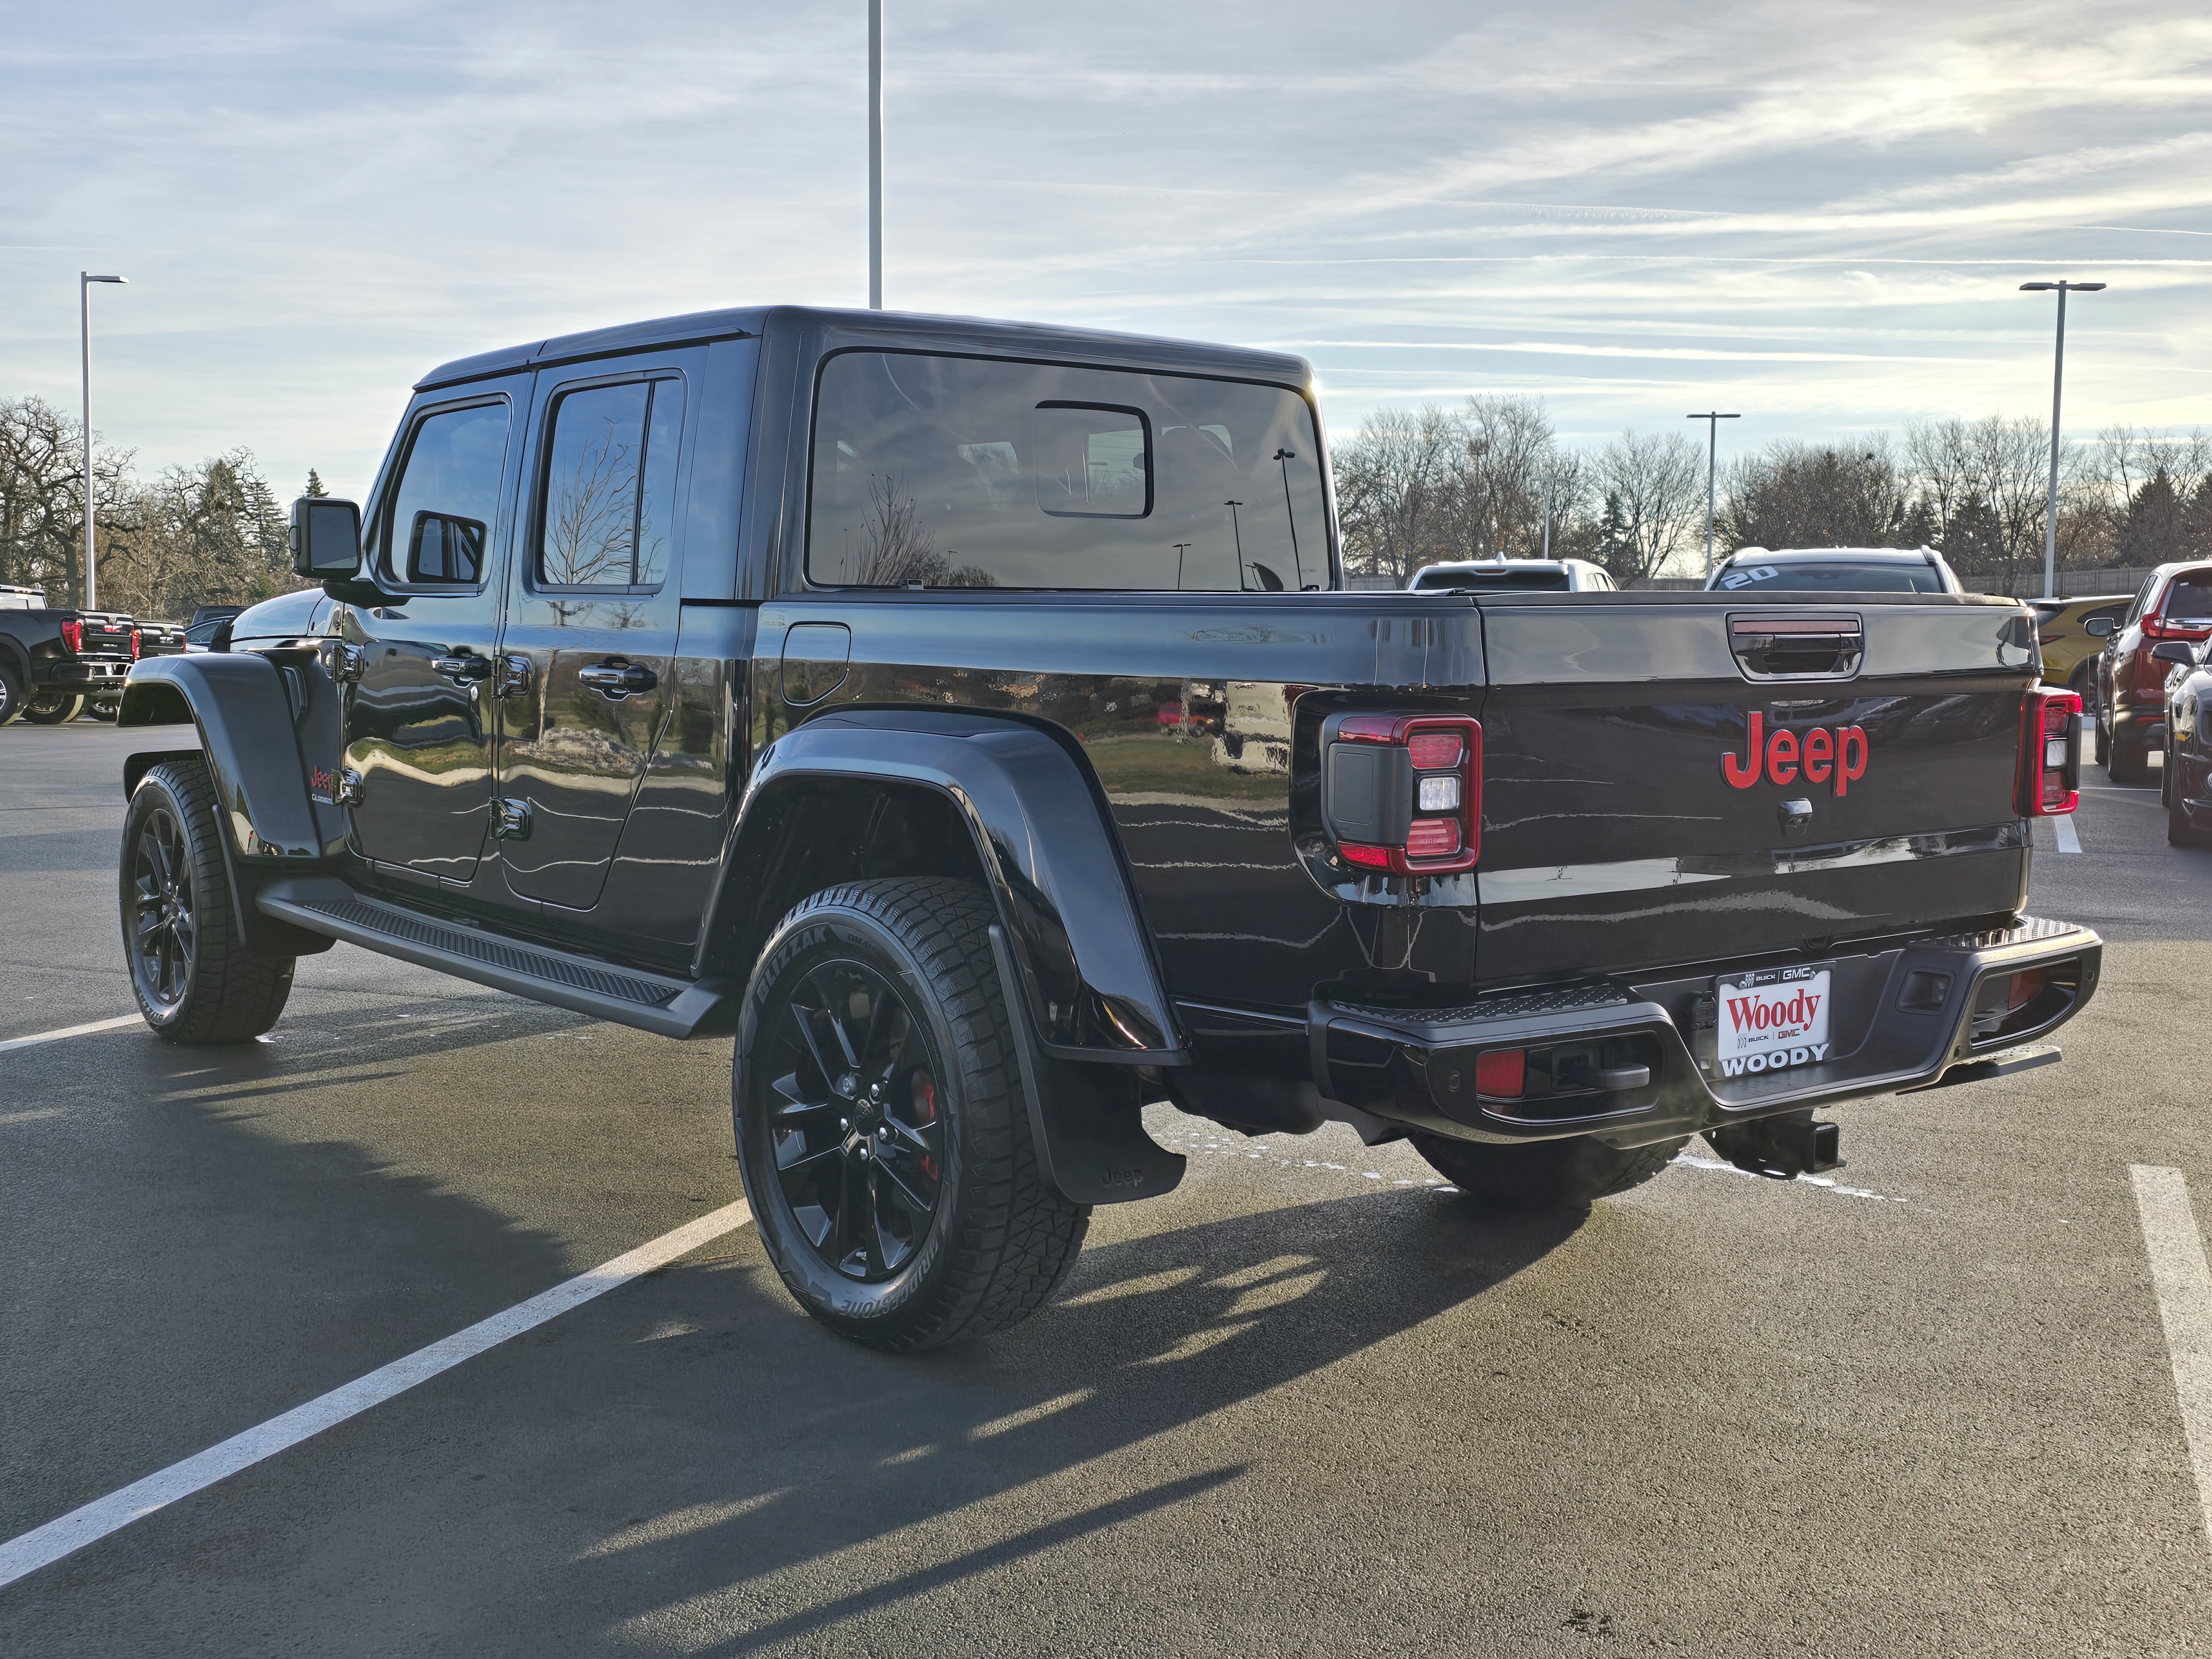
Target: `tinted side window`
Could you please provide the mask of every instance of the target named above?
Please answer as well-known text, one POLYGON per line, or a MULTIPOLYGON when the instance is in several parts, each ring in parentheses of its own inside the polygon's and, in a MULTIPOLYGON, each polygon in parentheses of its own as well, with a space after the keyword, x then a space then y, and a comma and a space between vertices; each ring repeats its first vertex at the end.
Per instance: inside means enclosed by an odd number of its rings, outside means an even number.
POLYGON ((430 414, 417 424, 382 530, 381 557, 386 570, 402 582, 415 585, 475 585, 481 580, 486 545, 496 512, 509 416, 508 405, 503 401, 430 414))
POLYGON ((536 575, 548 587, 656 587, 665 576, 672 536, 683 405, 682 382, 663 380, 590 387, 562 394, 556 403, 541 492, 536 575))
POLYGON ((1328 585, 1329 556, 1315 427, 1304 398, 1285 388, 1249 382, 904 353, 843 352, 823 366, 814 429, 807 555, 807 577, 820 585, 1117 589, 1279 590, 1328 585))
POLYGON ((2197 574, 2177 579, 2170 586, 2162 607, 2164 615, 2167 620, 2193 623, 2212 623, 2212 576, 2197 574))

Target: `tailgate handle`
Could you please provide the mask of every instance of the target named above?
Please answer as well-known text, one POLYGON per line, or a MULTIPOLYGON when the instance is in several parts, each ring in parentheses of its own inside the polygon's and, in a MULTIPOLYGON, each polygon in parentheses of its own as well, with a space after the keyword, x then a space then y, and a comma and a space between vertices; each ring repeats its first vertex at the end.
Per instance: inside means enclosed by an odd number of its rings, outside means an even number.
POLYGON ((1858 617, 1735 617, 1729 620, 1731 651, 1745 678, 1755 681, 1849 678, 1858 673, 1863 656, 1863 629, 1858 617))

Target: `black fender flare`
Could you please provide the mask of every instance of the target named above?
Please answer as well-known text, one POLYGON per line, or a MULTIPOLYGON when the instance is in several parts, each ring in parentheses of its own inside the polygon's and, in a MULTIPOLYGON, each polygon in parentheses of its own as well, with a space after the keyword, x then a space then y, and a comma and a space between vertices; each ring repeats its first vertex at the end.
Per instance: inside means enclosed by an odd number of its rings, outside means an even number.
MULTIPOLYGON (((948 799, 971 836, 977 860, 1000 915, 993 946, 1013 1025, 1039 1159, 1050 1182, 1073 1201, 1091 1204, 1152 1196, 1177 1184, 1185 1160, 1150 1141, 1139 1117, 1144 1094, 1136 1068, 1188 1066, 1192 1061, 1108 809, 1087 765, 1049 730, 1018 717, 954 710, 846 708, 821 714, 775 740, 759 756, 738 810, 709 938, 763 939, 777 918, 760 915, 745 872, 765 868, 780 829, 772 805, 780 793, 821 777, 934 791, 948 799)), ((752 963, 730 961, 730 976, 742 982, 752 963)))
MULTIPOLYGON (((1014 967, 1028 995, 1031 1027, 1046 1055, 1076 1061, 1178 1066, 1191 1062, 1110 818, 1088 769, 1050 733, 1020 718, 961 711, 842 709, 818 716, 775 741, 760 756, 738 808, 716 923, 733 924, 746 896, 744 871, 758 868, 772 827, 763 805, 794 780, 823 775, 927 787, 949 797, 974 839, 975 853, 1000 910, 1014 967)), ((776 918, 762 917, 752 928, 762 937, 776 918)), ((730 963, 734 976, 750 972, 750 963, 730 963)))
MULTIPOLYGON (((180 654, 142 659, 134 664, 123 688, 118 726, 193 726, 213 783, 240 928, 251 947, 276 955, 302 955, 328 949, 332 941, 261 914, 252 902, 262 881, 321 866, 324 851, 294 728, 294 707, 277 663, 265 654, 251 653, 180 654)), ((132 753, 124 763, 126 800, 149 769, 180 750, 132 753)))

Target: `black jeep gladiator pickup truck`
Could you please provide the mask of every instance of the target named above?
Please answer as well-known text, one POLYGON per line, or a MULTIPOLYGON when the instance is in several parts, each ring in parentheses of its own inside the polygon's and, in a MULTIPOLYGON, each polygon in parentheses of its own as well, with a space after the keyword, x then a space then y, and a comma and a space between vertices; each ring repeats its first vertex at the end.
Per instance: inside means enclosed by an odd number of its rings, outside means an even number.
POLYGON ((2079 700, 2039 688, 2033 619, 2021 604, 1957 595, 1344 592, 1321 423, 1307 364, 1264 352, 927 317, 784 308, 709 313, 549 340, 449 363, 420 382, 365 507, 319 497, 295 504, 296 568, 324 583, 238 617, 229 650, 140 661, 124 693, 124 725, 196 724, 199 752, 134 755, 119 881, 123 935, 145 1019, 179 1042, 242 1041, 277 1020, 298 956, 343 941, 670 1037, 735 1032, 733 1114, 746 1190, 767 1250, 810 1313, 864 1342, 909 1349, 1002 1327, 1038 1308, 1068 1268, 1094 1206, 1170 1189, 1184 1162, 1147 1138, 1139 1111, 1157 1100, 1255 1134, 1347 1123, 1370 1142, 1401 1136, 1466 1192, 1496 1203, 1573 1207, 1648 1178, 1700 1131, 1735 1163, 1783 1176, 1834 1164, 1833 1102, 1996 1074, 2057 1056, 2035 1045, 2094 994, 2102 946, 2088 930, 2024 916, 2031 817, 2072 809, 2079 700))
POLYGON ((20 716, 34 724, 54 725, 73 719, 83 710, 88 696, 100 702, 117 699, 140 646, 135 623, 128 615, 46 606, 43 592, 11 586, 6 596, 38 603, 0 605, 0 726, 20 716))

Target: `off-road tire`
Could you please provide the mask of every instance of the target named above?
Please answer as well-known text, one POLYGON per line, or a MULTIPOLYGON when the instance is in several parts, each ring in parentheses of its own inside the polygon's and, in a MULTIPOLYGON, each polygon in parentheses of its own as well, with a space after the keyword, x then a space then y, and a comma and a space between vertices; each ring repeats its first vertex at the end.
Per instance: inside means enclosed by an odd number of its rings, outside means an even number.
POLYGON ((33 694, 24 704, 22 718, 33 725, 57 726, 75 719, 82 708, 84 699, 81 694, 33 694))
MULTIPOLYGON (((1015 1048, 988 933, 996 913, 985 891, 971 884, 945 878, 902 878, 844 884, 813 895, 785 915, 762 951, 747 990, 733 1067, 733 1120, 746 1193, 763 1242, 790 1291, 811 1316, 837 1333, 884 1351, 909 1352, 975 1338, 1012 1325, 1043 1305, 1072 1267, 1088 1226, 1089 1206, 1070 1203, 1050 1188, 1038 1167, 1015 1048), (769 1125, 769 1114, 791 1097, 776 1093, 778 1068, 787 1061, 819 1089, 789 1033, 810 975, 854 963, 895 989, 928 1046, 937 1076, 937 1197, 926 1229, 886 1278, 868 1281, 836 1266, 802 1223, 776 1155, 776 1138, 800 1132, 769 1125)), ((787 1157, 811 1156, 812 1140, 787 1147, 787 1157)), ((848 1188, 836 1188, 838 1203, 850 1202, 848 1188)))
POLYGON ((142 1014, 158 1036, 186 1046, 247 1042, 274 1027, 286 1004, 293 981, 295 958, 256 953, 240 938, 211 777, 203 757, 184 753, 150 768, 133 793, 126 817, 118 875, 118 898, 126 964, 142 1014), (152 959, 142 947, 142 928, 155 913, 184 917, 185 927, 166 923, 167 952, 155 939, 152 959), (164 865, 172 872, 165 886, 161 872, 164 865), (169 960, 179 963, 173 975, 164 968, 169 960))
POLYGON ((112 723, 118 720, 121 697, 119 692, 110 695, 87 696, 82 712, 83 717, 100 721, 112 723))
POLYGON ((2148 781, 2149 769, 2147 750, 2140 741, 2130 743, 2115 738, 2108 744, 2106 764, 2109 780, 2115 785, 2140 785, 2148 781))
POLYGON ((1410 1137, 1415 1150, 1441 1174, 1470 1197, 1495 1206, 1529 1212, 1579 1210, 1602 1198, 1617 1195, 1656 1177, 1687 1143, 1687 1136, 1624 1151, 1585 1136, 1511 1145, 1468 1142, 1417 1133, 1410 1137))
POLYGON ((25 696, 23 683, 16 672, 3 661, 0 661, 0 726, 4 726, 17 718, 21 713, 25 696))

